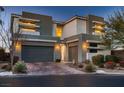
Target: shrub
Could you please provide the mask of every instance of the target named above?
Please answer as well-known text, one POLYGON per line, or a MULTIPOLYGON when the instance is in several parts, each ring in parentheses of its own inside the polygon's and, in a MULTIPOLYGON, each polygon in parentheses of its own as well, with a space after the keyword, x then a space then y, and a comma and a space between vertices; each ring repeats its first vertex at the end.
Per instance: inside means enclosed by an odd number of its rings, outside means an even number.
POLYGON ((7 66, 7 64, 5 64, 1 66, 1 69, 5 69, 7 66))
POLYGON ((26 73, 27 69, 26 64, 22 61, 17 61, 19 62, 15 63, 15 65, 14 65, 12 70, 14 74, 15 73, 26 73))
POLYGON ((61 59, 56 59, 55 62, 61 62, 61 59))
POLYGON ((124 67, 124 61, 120 61, 119 63, 121 67, 124 67))
POLYGON ((79 64, 78 66, 79 68, 83 68, 83 64, 79 64))
POLYGON ((91 63, 90 60, 85 60, 83 63, 87 64, 91 63))
POLYGON ((92 57, 93 64, 97 65, 98 66, 104 63, 104 55, 97 55, 92 57))
POLYGON ((18 56, 14 56, 13 63, 13 65, 19 61, 19 57, 18 56))
POLYGON ((1 70, 2 69, 9 71, 11 70, 11 65, 9 64, 5 64, 1 66, 1 70))
POLYGON ((2 48, 0 48, 0 61, 4 61, 5 50, 2 48))
POLYGON ((90 64, 86 64, 85 69, 86 72, 95 72, 96 68, 93 64, 89 63, 90 64))
POLYGON ((116 64, 119 60, 119 57, 112 55, 106 55, 105 57, 105 61, 108 62, 109 61, 116 62, 116 64))
POLYGON ((100 64, 99 65, 100 68, 104 68, 104 63, 102 63, 100 64))
POLYGON ((113 62, 111 61, 109 61, 105 63, 104 66, 105 68, 110 69, 115 69, 113 68, 117 65, 113 62))

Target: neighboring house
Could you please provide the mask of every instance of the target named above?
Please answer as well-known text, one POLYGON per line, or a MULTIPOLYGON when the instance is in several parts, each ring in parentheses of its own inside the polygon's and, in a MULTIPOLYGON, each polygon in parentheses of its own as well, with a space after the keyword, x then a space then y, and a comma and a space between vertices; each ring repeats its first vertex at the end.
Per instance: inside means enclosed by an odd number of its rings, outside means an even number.
POLYGON ((74 60, 78 62, 81 62, 87 59, 91 59, 92 56, 98 54, 109 54, 109 52, 104 51, 104 47, 101 43, 101 39, 100 36, 105 33, 104 32, 104 19, 101 17, 90 15, 84 17, 82 16, 75 16, 68 20, 64 22, 61 22, 53 21, 52 17, 50 16, 43 15, 39 14, 35 14, 27 12, 22 12, 22 15, 12 14, 11 17, 11 28, 12 36, 19 31, 21 32, 19 36, 19 39, 15 49, 16 51, 14 55, 19 56, 20 60, 24 60, 26 62, 52 62, 56 60, 57 59, 61 59, 61 61, 68 62, 72 62, 72 60, 74 60))

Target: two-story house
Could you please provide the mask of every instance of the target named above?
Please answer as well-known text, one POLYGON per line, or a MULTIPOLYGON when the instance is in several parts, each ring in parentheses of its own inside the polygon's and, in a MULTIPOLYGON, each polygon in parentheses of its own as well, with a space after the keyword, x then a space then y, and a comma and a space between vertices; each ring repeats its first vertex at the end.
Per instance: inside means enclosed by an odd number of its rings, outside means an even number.
POLYGON ((27 12, 22 12, 22 15, 14 14, 11 15, 11 30, 12 36, 19 32, 19 36, 18 41, 15 46, 15 56, 19 56, 20 60, 24 60, 26 62, 52 62, 56 60, 57 59, 61 59, 62 62, 72 62, 72 60, 74 60, 78 62, 81 62, 87 59, 91 59, 92 56, 98 54, 110 54, 104 50, 104 46, 102 45, 100 36, 105 33, 104 32, 104 19, 101 17, 96 16, 92 15, 85 16, 75 16, 64 22, 62 22, 54 21, 51 16, 44 15, 31 13, 27 12))

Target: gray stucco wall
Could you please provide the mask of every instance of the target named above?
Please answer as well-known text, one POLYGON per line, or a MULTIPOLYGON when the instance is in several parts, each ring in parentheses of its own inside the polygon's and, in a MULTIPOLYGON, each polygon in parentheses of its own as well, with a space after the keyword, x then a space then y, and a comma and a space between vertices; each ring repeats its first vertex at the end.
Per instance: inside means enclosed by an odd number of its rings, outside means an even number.
POLYGON ((95 30, 92 28, 94 25, 92 21, 95 21, 104 22, 104 18, 92 15, 88 15, 87 17, 87 21, 88 20, 86 24, 87 24, 86 27, 87 25, 86 30, 87 28, 87 34, 93 34, 91 33, 95 30))
POLYGON ((40 20, 39 24, 40 28, 39 29, 41 35, 48 35, 52 36, 53 23, 52 18, 53 17, 49 16, 37 14, 26 12, 22 12, 22 16, 25 18, 28 18, 40 20))

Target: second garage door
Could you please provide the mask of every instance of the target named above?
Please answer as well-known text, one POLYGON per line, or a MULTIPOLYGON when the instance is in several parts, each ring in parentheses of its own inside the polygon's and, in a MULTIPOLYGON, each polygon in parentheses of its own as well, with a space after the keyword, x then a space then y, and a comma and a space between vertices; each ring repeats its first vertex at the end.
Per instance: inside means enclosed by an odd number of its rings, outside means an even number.
POLYGON ((26 62, 52 62, 53 61, 54 51, 54 47, 52 46, 35 46, 23 45, 22 48, 22 60, 24 60, 26 62))

